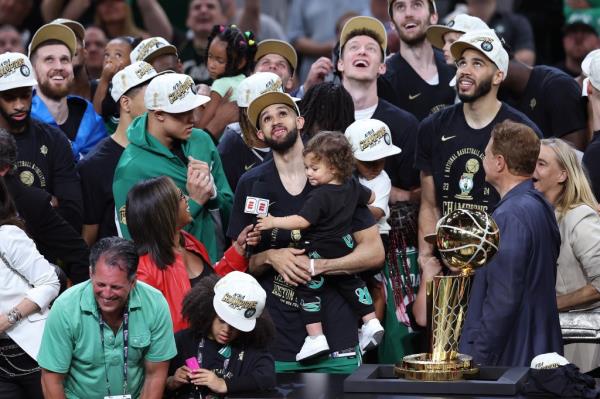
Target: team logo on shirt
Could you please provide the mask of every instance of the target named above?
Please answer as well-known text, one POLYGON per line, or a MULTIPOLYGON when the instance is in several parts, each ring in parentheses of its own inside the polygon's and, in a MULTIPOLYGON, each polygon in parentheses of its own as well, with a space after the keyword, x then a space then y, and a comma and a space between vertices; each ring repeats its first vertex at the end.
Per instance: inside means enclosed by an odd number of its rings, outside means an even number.
POLYGON ((43 155, 47 155, 48 151, 48 147, 46 145, 42 145, 40 148, 40 153, 43 155))
POLYGON ((459 187, 462 193, 455 195, 455 198, 463 200, 471 200, 474 198, 469 194, 474 187, 473 178, 480 168, 478 159, 472 158, 466 162, 465 167, 465 171, 462 175, 459 181, 459 187))
POLYGON ((489 52, 493 50, 493 45, 491 41, 489 40, 483 40, 480 45, 481 49, 487 52, 489 52))
POLYGON ((19 175, 21 182, 27 186, 32 186, 34 182, 34 176, 32 172, 28 171, 22 171, 19 175))
POLYGON ((302 238, 301 231, 299 230, 292 230, 290 234, 291 234, 291 240, 294 241, 298 241, 302 238))
POLYGON ((534 98, 532 98, 529 105, 532 110, 536 107, 537 103, 536 99, 534 98))

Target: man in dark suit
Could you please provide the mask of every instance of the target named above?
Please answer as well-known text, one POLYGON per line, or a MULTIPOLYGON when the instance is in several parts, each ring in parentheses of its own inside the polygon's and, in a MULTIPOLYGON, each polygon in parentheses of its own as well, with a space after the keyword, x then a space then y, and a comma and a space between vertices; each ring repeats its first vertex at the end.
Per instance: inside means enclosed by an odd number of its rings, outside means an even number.
POLYGON ((511 121, 505 121, 495 126, 485 151, 484 166, 487 181, 499 192, 501 199, 492 216, 496 221, 500 230, 499 251, 489 263, 476 271, 467 314, 459 347, 460 352, 473 356, 476 362, 483 365, 502 366, 529 366, 532 359, 537 355, 549 352, 562 353, 562 340, 555 294, 556 265, 561 239, 552 207, 539 192, 534 189, 531 177, 535 168, 540 146, 539 138, 529 126, 511 121))

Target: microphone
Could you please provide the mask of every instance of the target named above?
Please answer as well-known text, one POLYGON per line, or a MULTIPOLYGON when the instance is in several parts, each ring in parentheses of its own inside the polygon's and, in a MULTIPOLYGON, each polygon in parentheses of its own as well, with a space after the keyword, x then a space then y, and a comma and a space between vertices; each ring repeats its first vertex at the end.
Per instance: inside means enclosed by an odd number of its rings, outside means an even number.
MULTIPOLYGON (((244 213, 253 215, 253 220, 252 224, 256 224, 257 215, 266 215, 268 212, 270 200, 266 199, 252 196, 247 196, 245 202, 244 213)), ((250 258, 254 251, 254 246, 246 244, 245 257, 250 258)))

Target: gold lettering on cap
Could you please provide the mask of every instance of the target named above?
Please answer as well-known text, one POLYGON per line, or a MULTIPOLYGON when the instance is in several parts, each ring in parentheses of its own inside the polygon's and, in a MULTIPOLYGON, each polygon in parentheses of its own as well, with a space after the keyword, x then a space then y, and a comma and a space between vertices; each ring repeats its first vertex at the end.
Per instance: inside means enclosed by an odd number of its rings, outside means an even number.
POLYGON ((137 56, 136 61, 142 61, 150 52, 153 46, 154 47, 159 48, 161 43, 155 38, 153 38, 146 43, 141 46, 137 56))
POLYGON ((143 65, 135 71, 135 75, 140 79, 144 76, 150 71, 151 71, 153 67, 149 64, 145 64, 143 65))
POLYGON ((372 129, 365 134, 365 139, 360 141, 359 144, 360 150, 362 151, 377 144, 381 138, 383 138, 386 134, 386 130, 383 126, 376 130, 372 129))
POLYGON ((266 92, 282 91, 282 83, 281 79, 278 79, 274 80, 270 80, 266 85, 265 89, 264 89, 259 93, 261 94, 268 93, 266 92))
POLYGON ((24 65, 24 59, 22 58, 18 58, 15 60, 8 59, 0 64, 0 77, 5 77, 3 76, 11 74, 18 68, 19 68, 24 65))
POLYGON ((189 76, 182 82, 178 82, 173 86, 173 90, 168 96, 169 103, 172 104, 176 101, 186 96, 188 91, 195 85, 193 81, 189 76))
POLYGON ((227 292, 222 299, 223 302, 227 304, 232 308, 237 310, 244 309, 256 309, 257 305, 257 301, 249 301, 245 300, 245 295, 235 294, 231 295, 227 292))

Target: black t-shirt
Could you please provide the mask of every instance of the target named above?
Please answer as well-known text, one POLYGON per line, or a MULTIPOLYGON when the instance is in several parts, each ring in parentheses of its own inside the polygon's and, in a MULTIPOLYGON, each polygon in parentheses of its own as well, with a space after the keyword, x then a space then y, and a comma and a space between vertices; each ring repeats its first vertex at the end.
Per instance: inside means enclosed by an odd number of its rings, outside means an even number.
POLYGON ((417 139, 416 166, 420 170, 430 172, 434 179, 437 203, 443 216, 458 208, 477 209, 492 213, 499 200, 499 196, 495 189, 485 181, 485 173, 483 167, 484 152, 491 136, 491 131, 496 124, 508 119, 528 125, 541 137, 541 133, 535 124, 520 112, 503 103, 494 120, 482 129, 473 129, 468 125, 463 112, 463 104, 459 103, 430 116, 421 122, 417 139))
POLYGON ((63 269, 74 284, 87 280, 89 276, 89 251, 87 245, 78 232, 62 218, 50 204, 50 193, 36 187, 30 187, 23 184, 16 175, 10 174, 3 177, 10 194, 13 199, 20 217, 24 219, 27 233, 34 241, 39 252, 50 262, 57 264, 60 259, 63 269))
POLYGON ((198 84, 202 83, 208 85, 212 84, 212 80, 210 77, 206 64, 205 49, 200 49, 200 54, 195 48, 192 40, 186 40, 181 45, 178 51, 180 59, 182 63, 184 73, 192 77, 195 83, 198 84))
POLYGON ((305 231, 305 238, 309 243, 310 252, 316 251, 319 258, 337 258, 351 253, 353 246, 353 242, 349 236, 351 232, 353 215, 358 205, 367 206, 372 191, 361 185, 356 177, 352 177, 342 185, 325 184, 315 187, 309 192, 307 198, 298 214, 309 222, 311 226, 305 231))
MULTIPOLYGON (((245 173, 240 180, 236 189, 230 221, 227 233, 227 237, 237 237, 240 231, 247 225, 255 222, 254 215, 244 213, 246 196, 254 196, 271 200, 269 211, 273 216, 286 216, 298 213, 313 187, 307 182, 303 191, 296 196, 290 195, 282 184, 273 159, 271 159, 245 173)), ((306 333, 299 311, 294 287, 286 284, 281 276, 272 268, 258 277, 258 281, 267 293, 266 306, 275 325, 277 333, 275 341, 269 349, 277 361, 295 361, 295 356, 302 346, 306 333)), ((323 326, 332 352, 354 347, 357 343, 357 331, 358 321, 351 307, 336 290, 327 290, 322 294, 323 310, 323 326)), ((285 248, 302 242, 302 233, 298 231, 291 232, 283 229, 274 229, 265 233, 256 251, 260 251, 272 248, 285 248)), ((363 230, 374 225, 375 221, 367 207, 358 207, 353 217, 352 232, 363 230)))
POLYGON ((27 127, 22 133, 13 134, 16 140, 18 151, 16 166, 19 179, 26 185, 40 188, 57 197, 59 205, 56 211, 77 231, 81 231, 83 209, 81 189, 70 142, 61 131, 54 127, 31 118, 27 127))
POLYGON ((266 149, 265 150, 248 147, 243 139, 239 130, 228 126, 225 130, 221 138, 217 147, 222 163, 225 174, 232 191, 235 191, 238 182, 240 178, 244 173, 252 168, 261 164, 264 160, 271 159, 272 155, 270 150, 266 149))
POLYGON ((535 52, 535 45, 533 31, 530 22, 522 15, 514 13, 506 13, 496 12, 492 17, 488 23, 489 27, 495 30, 499 37, 503 38, 514 52, 525 49, 529 49, 535 52))
POLYGON ((67 100, 68 112, 68 116, 65 122, 61 125, 59 125, 60 129, 64 132, 71 141, 75 140, 79 127, 86 109, 87 105, 86 101, 80 98, 76 97, 68 97, 67 100))
POLYGON ((385 170, 390 178, 393 187, 409 190, 420 185, 419 176, 419 172, 414 166, 414 161, 416 140, 418 129, 418 121, 415 116, 393 105, 389 102, 380 98, 376 109, 372 117, 385 123, 390 128, 393 144, 397 146, 401 149, 401 153, 386 158, 385 170))
POLYGON ((564 60, 554 65, 554 67, 564 72, 570 76, 574 78, 578 77, 581 73, 578 71, 570 70, 567 66, 565 61, 564 60))
POLYGON ((422 120, 427 116, 447 106, 454 104, 456 93, 449 83, 455 75, 455 69, 447 65, 442 54, 439 50, 434 49, 434 58, 438 73, 439 81, 437 85, 431 85, 422 79, 418 74, 398 52, 386 61, 387 69, 386 73, 378 79, 378 95, 394 105, 414 115, 418 120, 422 120))
POLYGON ((107 137, 97 144, 91 152, 79 162, 77 166, 81 181, 84 209, 84 224, 92 225, 99 224, 98 239, 117 235, 114 212, 115 208, 113 193, 112 189, 114 173, 119 160, 124 148, 115 141, 111 137, 107 137))
MULTIPOLYGON (((274 362, 272 356, 264 350, 249 348, 241 348, 234 345, 230 346, 224 346, 205 337, 201 351, 202 368, 212 370, 219 377, 225 379, 229 393, 256 391, 263 390, 274 385, 275 377, 274 362)), ((172 376, 178 368, 185 364, 186 359, 193 357, 198 358, 199 345, 200 341, 188 328, 175 333, 175 340, 178 354, 170 362, 168 375, 172 376)), ((175 392, 165 391, 165 397, 170 398, 189 398, 189 394, 196 389, 192 384, 187 384, 175 392)), ((205 395, 211 391, 203 387, 200 392, 205 395)))
POLYGON ((574 79, 556 68, 540 65, 533 68, 524 93, 519 99, 506 98, 506 102, 529 117, 541 130, 545 137, 560 137, 578 130, 585 129, 587 125, 587 121, 585 103, 582 99, 580 87, 574 79))
POLYGON ((595 196, 597 200, 600 199, 600 131, 596 131, 591 142, 586 149, 583 158, 583 164, 587 170, 590 182, 595 196))

